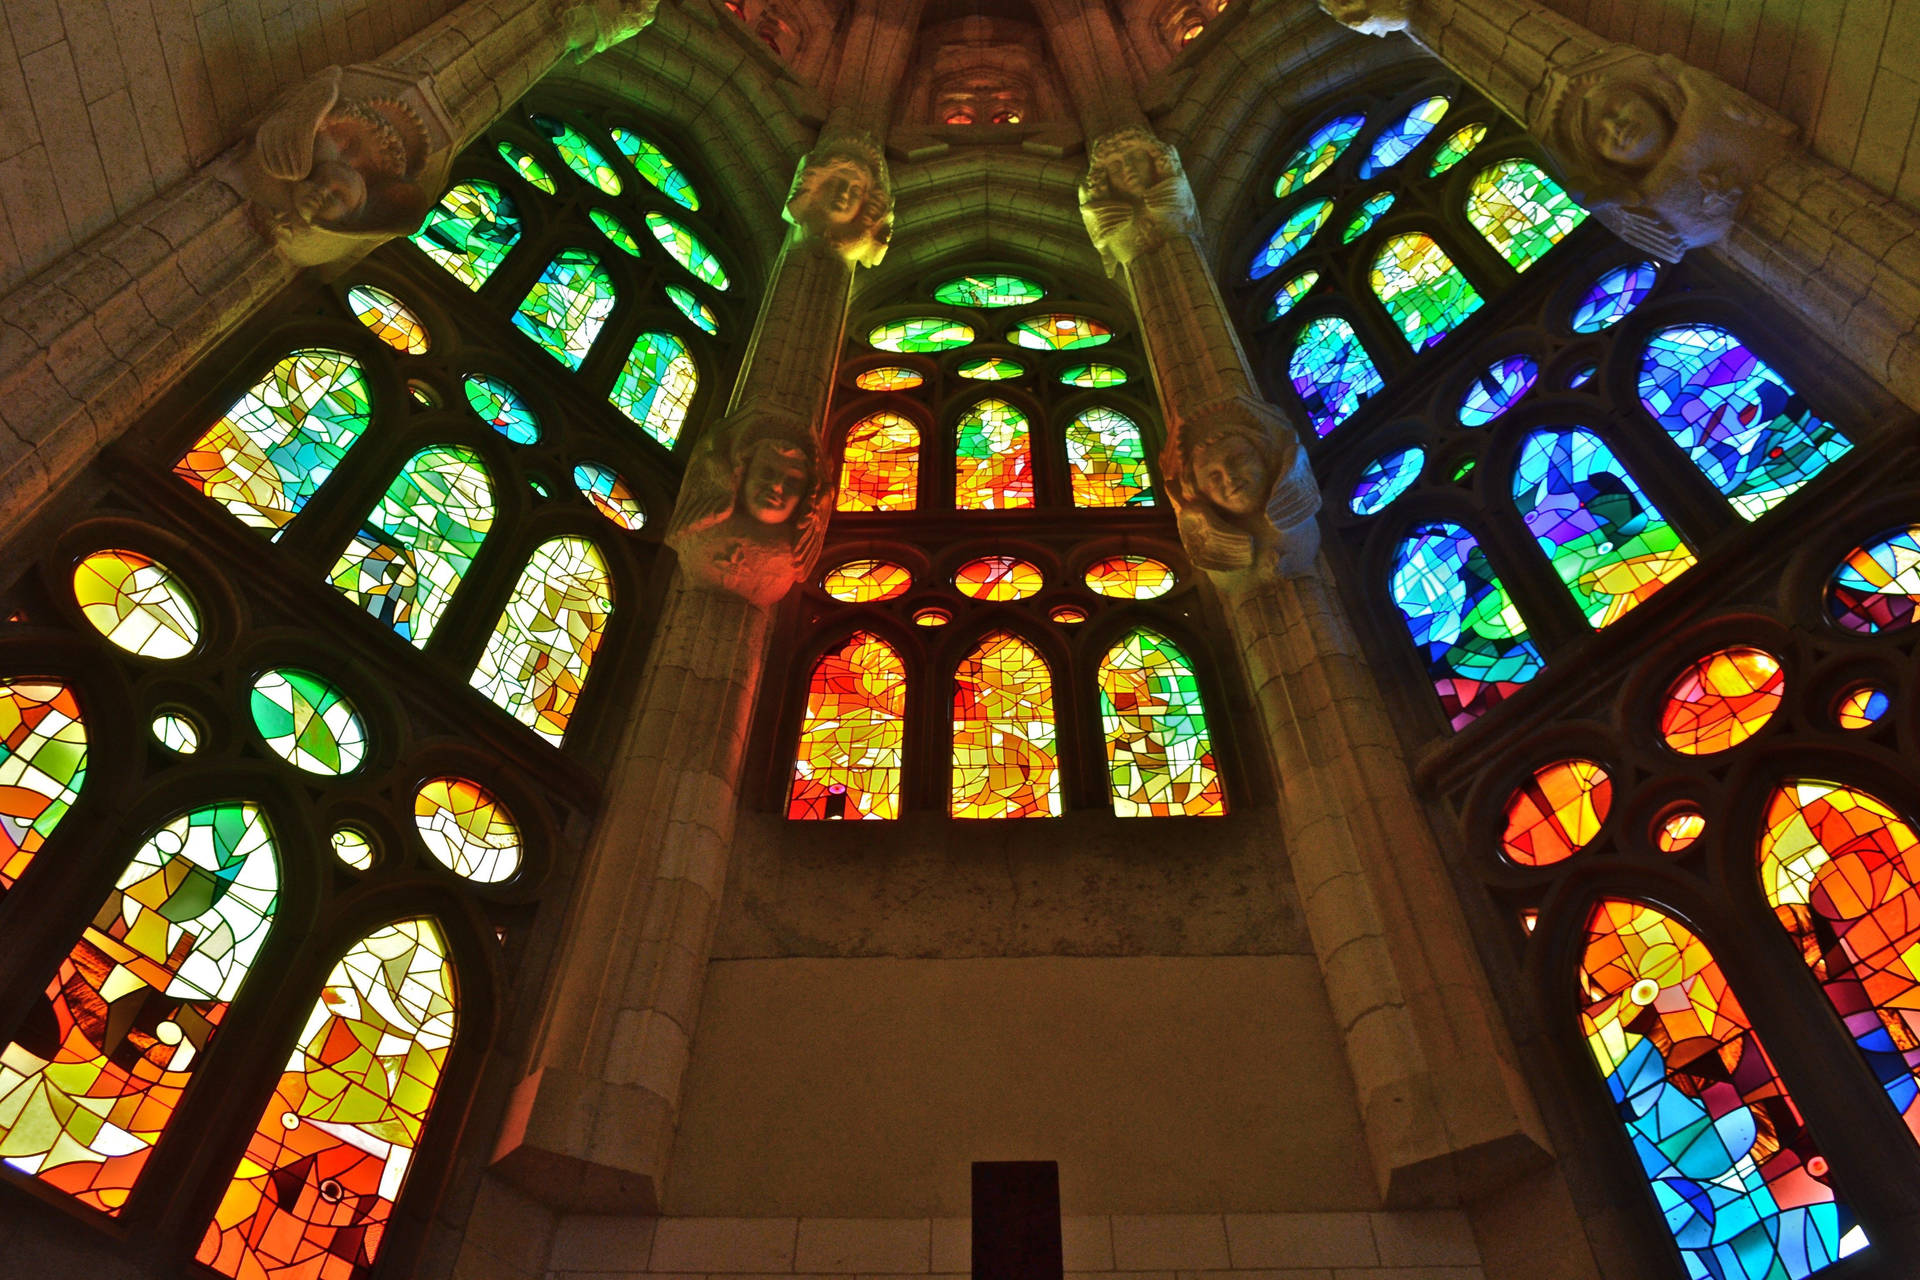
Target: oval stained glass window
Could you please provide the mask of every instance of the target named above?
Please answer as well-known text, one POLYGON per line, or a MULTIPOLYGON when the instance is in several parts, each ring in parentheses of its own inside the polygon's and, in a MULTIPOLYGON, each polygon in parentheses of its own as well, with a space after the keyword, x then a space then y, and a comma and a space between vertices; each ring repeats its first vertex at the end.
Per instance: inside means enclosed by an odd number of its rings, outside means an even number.
POLYGON ((1248 269, 1248 279, 1257 281, 1265 278, 1301 252, 1331 217, 1333 202, 1328 199, 1307 201, 1294 209, 1255 254, 1248 269))
POLYGON ((669 199, 690 211, 697 211, 701 204, 691 183, 673 161, 657 146, 643 136, 615 125, 609 130, 615 146, 629 161, 643 178, 669 199))
POLYGON ((968 597, 994 602, 1025 599, 1038 593, 1045 585, 1041 571, 1030 563, 1011 556, 988 556, 967 562, 956 571, 954 580, 955 588, 968 597))
POLYGON ((1293 155, 1275 183, 1274 196, 1280 198, 1290 195, 1321 176, 1337 161, 1365 125, 1367 119, 1362 113, 1337 117, 1316 129, 1293 155))
POLYGON ((1736 646, 1709 653, 1688 666, 1666 691, 1660 716, 1660 732, 1667 746, 1685 755, 1706 755, 1726 751, 1748 740, 1768 723, 1779 708, 1784 694, 1784 674, 1779 657, 1757 648, 1736 646))
POLYGON ((365 870, 372 866, 374 853, 370 839, 365 833, 354 827, 344 826, 332 831, 330 838, 330 845, 335 855, 347 866, 356 870, 365 870))
POLYGON ((1655 833, 1655 846, 1663 853, 1677 853, 1691 846, 1704 832, 1707 823, 1704 814, 1696 807, 1689 804, 1677 808, 1665 815, 1658 823, 1655 833))
POLYGON ((1920 607, 1920 523, 1894 531, 1849 553, 1832 575, 1826 589, 1828 614, 1842 629, 1867 634, 1901 630, 1913 625, 1920 607))
POLYGON ((648 228, 662 248, 677 262, 699 281, 724 292, 730 287, 730 282, 718 259, 694 233, 679 222, 656 211, 649 211, 644 218, 648 228))
POLYGON ((1566 860, 1590 843, 1598 834, 1610 811, 1612 786, 1607 770, 1594 761, 1576 758, 1553 763, 1540 768, 1508 797, 1501 851, 1508 861, 1525 866, 1547 866, 1566 860))
POLYGON ((924 384, 924 378, 921 373, 913 369, 897 366, 884 366, 863 371, 855 378, 855 385, 862 390, 877 391, 897 391, 913 389, 924 384))
POLYGON ((615 470, 596 462, 584 461, 573 468, 572 479, 577 489, 599 513, 627 531, 638 532, 646 526, 646 512, 625 481, 615 470))
POLYGON ((84 557, 74 569, 73 591, 87 621, 116 646, 142 657, 166 660, 181 658, 192 652, 200 637, 200 619, 189 591, 169 569, 149 557, 130 550, 103 550, 84 557))
POLYGON ((1032 280, 1009 274, 985 274, 964 276, 944 282, 934 290, 934 300, 950 305, 991 308, 1021 305, 1039 301, 1046 295, 1044 289, 1032 280))
POLYGON ((619 219, 605 210, 594 208, 589 211, 589 218, 610 242, 630 256, 641 257, 642 251, 640 243, 619 219))
POLYGON ((1363 470, 1350 499, 1350 509, 1358 516, 1368 516, 1383 510, 1405 492, 1418 478, 1425 462, 1425 450, 1418 445, 1387 454, 1374 460, 1363 470))
POLYGON ((1014 361, 1002 357, 994 356, 963 363, 955 370, 960 377, 982 381, 998 381, 1015 379, 1025 375, 1025 368, 1014 361))
POLYGON ((1128 382, 1129 376, 1125 370, 1114 365, 1095 362, 1070 367, 1059 374, 1059 381, 1063 385, 1089 389, 1100 389, 1123 385, 1128 382))
POLYGON ((1592 379, 1597 372, 1597 365, 1587 364, 1575 370, 1569 377, 1567 382, 1568 388, 1577 389, 1583 387, 1592 379))
POLYGON ((1288 314, 1294 307, 1319 281, 1320 273, 1315 270, 1307 270, 1292 278, 1280 286, 1267 307, 1264 318, 1268 321, 1276 320, 1288 314))
POLYGON ((904 594, 912 585, 912 574, 903 566, 878 559, 859 559, 846 562, 829 571, 822 579, 822 589, 833 598, 850 603, 870 603, 894 599, 904 594))
POLYGON ((970 325, 944 317, 910 317, 877 326, 868 333, 867 341, 877 349, 900 353, 931 353, 962 347, 973 341, 975 335, 970 325))
POLYGON ((264 672, 254 684, 248 704, 254 724, 270 749, 300 770, 325 776, 337 776, 352 772, 365 758, 367 737, 363 720, 338 687, 312 673, 293 669, 277 669, 264 672))
POLYGON ((349 289, 347 296, 349 308, 357 319, 379 338, 397 351, 415 355, 424 354, 429 348, 428 334, 424 325, 410 308, 391 293, 370 285, 360 285, 349 289))
POLYGON ((1488 129, 1484 123, 1472 123, 1457 130, 1447 138, 1436 152, 1429 170, 1429 176, 1436 177, 1446 172, 1472 152, 1486 136, 1488 129))
POLYGON ((603 154, 589 140, 570 125, 554 117, 542 114, 533 114, 529 118, 533 126, 549 139, 564 164, 579 177, 610 197, 620 195, 622 188, 620 179, 603 154))
POLYGON ((687 290, 677 286, 668 285, 665 290, 672 305, 689 321, 709 335, 718 335, 717 319, 711 309, 687 290))
POLYGON ((1480 427, 1494 421, 1529 391, 1538 377, 1539 367, 1536 361, 1526 355, 1512 355, 1492 364, 1471 383, 1461 403, 1458 416, 1465 427, 1480 427))
POLYGON ((468 403, 477 416, 514 443, 525 445, 536 444, 541 437, 537 418, 517 393, 504 382, 483 375, 469 374, 463 377, 463 389, 468 403))
POLYGON ((1148 557, 1127 555, 1106 558, 1095 563, 1086 570, 1084 577, 1087 586, 1097 594, 1111 598, 1140 600, 1160 597, 1172 590, 1177 581, 1174 573, 1166 564, 1148 557))
POLYGON ((170 751, 182 755, 194 754, 199 748, 201 741, 200 729, 191 718, 182 713, 170 711, 164 711, 154 716, 149 726, 156 740, 170 751))
POLYGON ((515 876, 523 859, 519 829, 501 801, 478 783, 458 777, 438 777, 426 781, 417 792, 414 804, 416 827, 431 856, 456 874, 478 883, 497 883, 515 876))
POLYGON ((498 145, 498 154, 528 182, 542 192, 549 195, 555 194, 557 189, 552 179, 534 156, 510 141, 501 141, 498 145))
POLYGON ((1370 230, 1376 221, 1392 207, 1396 199, 1394 193, 1381 193, 1370 198, 1356 212, 1343 232, 1342 243, 1349 244, 1370 230))
POLYGON ((1575 307, 1570 326, 1577 333, 1597 333, 1609 328, 1627 315, 1648 297, 1659 280, 1658 265, 1651 260, 1616 267, 1598 278, 1575 307))
POLYGON ((1883 718, 1891 707, 1891 701, 1885 690, 1873 685, 1860 685, 1847 690, 1837 702, 1834 713, 1836 722, 1841 728, 1851 730, 1868 728, 1883 718))
POLYGON ((1396 166, 1424 141, 1449 109, 1450 99, 1444 95, 1433 95, 1417 103, 1380 134, 1359 166, 1359 176, 1363 179, 1371 178, 1396 166))
POLYGON ((1104 345, 1112 340, 1112 330, 1088 317, 1054 313, 1030 316, 1006 334, 1007 341, 1024 348, 1039 350, 1073 350, 1104 345))

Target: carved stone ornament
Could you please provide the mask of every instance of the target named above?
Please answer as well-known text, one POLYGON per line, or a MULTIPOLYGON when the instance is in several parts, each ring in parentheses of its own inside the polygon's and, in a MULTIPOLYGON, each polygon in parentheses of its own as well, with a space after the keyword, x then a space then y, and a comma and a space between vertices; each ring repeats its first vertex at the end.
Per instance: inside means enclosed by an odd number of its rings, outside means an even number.
POLYGON ((428 83, 376 65, 330 66, 283 96, 260 122, 240 162, 239 181, 251 199, 256 222, 290 261, 302 267, 351 262, 391 238, 414 231, 439 197, 451 161, 454 139, 451 125, 428 83))
POLYGON ((1340 24, 1359 33, 1380 37, 1408 30, 1416 0, 1318 0, 1321 10, 1340 24))
POLYGON ((893 231, 893 205, 888 168, 878 145, 868 136, 842 135, 821 140, 797 165, 783 213, 784 220, 854 265, 876 266, 883 260, 893 231))
POLYGON ((1208 405, 1173 423, 1160 460, 1166 490, 1177 514, 1181 540, 1193 564, 1228 583, 1255 582, 1308 570, 1318 549, 1318 526, 1314 519, 1322 503, 1305 450, 1277 409, 1266 403, 1242 396, 1208 405))
POLYGON ((1190 235, 1197 224, 1194 199, 1177 152, 1144 127, 1132 127, 1102 136, 1091 146, 1089 168, 1078 189, 1082 219, 1109 275, 1165 243, 1169 237, 1190 235))
POLYGON ((814 433, 801 417, 749 404, 703 435, 689 461, 675 516, 665 541, 677 551, 683 573, 700 585, 733 593, 759 605, 771 605, 811 571, 823 545, 831 503, 831 476, 814 433))
POLYGON ((660 0, 552 0, 554 18, 562 26, 568 46, 577 61, 582 61, 636 35, 653 21, 660 0))
POLYGON ((1719 241, 1731 225, 1748 194, 1795 138, 1797 129, 1783 117, 1711 75, 1667 55, 1654 55, 1629 45, 1613 44, 1582 60, 1549 71, 1545 99, 1530 128, 1559 164, 1572 195, 1622 239, 1669 261, 1677 261, 1686 250, 1719 241))

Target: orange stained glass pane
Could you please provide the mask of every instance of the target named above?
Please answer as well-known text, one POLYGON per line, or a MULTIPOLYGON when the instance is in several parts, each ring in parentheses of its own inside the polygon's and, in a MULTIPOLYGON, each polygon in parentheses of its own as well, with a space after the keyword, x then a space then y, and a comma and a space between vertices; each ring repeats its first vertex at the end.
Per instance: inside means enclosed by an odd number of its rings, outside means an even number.
POLYGON ((1044 661, 1029 644, 1006 632, 989 633, 959 665, 954 676, 951 812, 955 818, 1028 818, 1060 815, 1061 803, 1051 675, 1044 661))
POLYGON ((1030 508, 1035 504, 1028 420, 1022 411, 999 399, 985 399, 974 405, 959 422, 955 445, 956 507, 965 510, 1030 508))
POLYGON ((856 632, 820 656, 810 676, 806 714, 795 761, 787 813, 789 819, 891 819, 899 816, 901 763, 907 678, 903 662, 889 645, 870 633, 856 632))
POLYGON ((1706 826, 1705 816, 1698 808, 1687 806, 1671 812, 1659 822, 1655 836, 1655 843, 1662 853, 1675 853, 1693 845, 1704 831, 1706 826))
POLYGON ((1101 560, 1087 568, 1084 578, 1089 588, 1097 594, 1120 599, 1150 599, 1164 595, 1176 585, 1176 578, 1172 570, 1160 561, 1144 556, 1116 556, 1101 560))
POLYGON ((855 379, 856 386, 863 390, 878 391, 899 391, 912 389, 921 386, 924 381, 923 375, 916 370, 898 366, 885 366, 863 371, 855 379))
POLYGON ((21 679, 0 682, 0 895, 12 887, 74 803, 86 778, 88 731, 73 690, 55 680, 21 679))
POLYGON ((416 830, 433 857, 455 874, 478 883, 489 884, 505 881, 516 875, 523 861, 523 844, 517 824, 499 798, 478 783, 465 778, 446 776, 429 779, 418 788, 414 803, 416 830))
POLYGON ((957 589, 962 593, 973 598, 995 602, 1024 599, 1036 594, 1045 586, 1042 572, 1030 563, 1011 556, 990 556, 969 561, 957 570, 954 581, 957 589))
POLYGON ((1594 761, 1575 758, 1552 763, 1537 769, 1529 780, 1514 790, 1508 801, 1501 851, 1509 861, 1526 866, 1546 866, 1566 860, 1592 841, 1607 818, 1611 803, 1611 780, 1605 769, 1594 761))
POLYGON ((356 318, 384 342, 404 354, 423 354, 430 348, 426 327, 409 307, 389 292, 372 286, 362 285, 350 289, 347 296, 349 306, 356 318))
POLYGON ((869 603, 893 599, 905 593, 912 585, 912 574, 904 566, 876 559, 859 559, 846 562, 829 571, 822 579, 822 589, 835 598, 850 603, 869 603))
POLYGON ((1780 706, 1784 691, 1784 675, 1779 658, 1758 648, 1738 646, 1711 652, 1690 665, 1668 689, 1661 715, 1660 731, 1666 744, 1682 754, 1703 755, 1726 751, 1746 741, 1767 724, 1780 706))
POLYGON ((908 511, 915 510, 920 440, 918 428, 907 418, 891 412, 878 412, 860 421, 849 429, 843 455, 841 481, 835 509, 843 511, 908 511))
POLYGON ((1868 728, 1883 718, 1891 706, 1891 701, 1885 690, 1873 685, 1860 685, 1845 691, 1835 708, 1835 719, 1840 728, 1852 730, 1868 728))

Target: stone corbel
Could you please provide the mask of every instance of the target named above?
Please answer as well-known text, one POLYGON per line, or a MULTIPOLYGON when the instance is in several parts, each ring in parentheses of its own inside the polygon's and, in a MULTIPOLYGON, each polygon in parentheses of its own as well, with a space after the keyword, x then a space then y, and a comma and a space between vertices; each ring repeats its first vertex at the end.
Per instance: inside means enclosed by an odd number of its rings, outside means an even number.
POLYGON ((893 202, 889 171, 881 148, 872 137, 860 134, 845 133, 824 137, 798 162, 782 216, 795 230, 795 238, 842 257, 849 265, 877 266, 885 256, 893 231, 893 202))
POLYGON ((635 35, 653 21, 660 0, 553 0, 553 15, 565 34, 566 43, 576 61, 583 61, 635 35))
POLYGON ((1228 591, 1243 591, 1258 584, 1311 572, 1319 549, 1318 512, 1322 501, 1306 453, 1293 429, 1274 406, 1242 394, 1183 413, 1170 409, 1169 437, 1160 459, 1163 484, 1177 515, 1181 539, 1191 561, 1228 591))
POLYGON ((1195 237, 1198 226, 1194 198, 1177 151, 1143 127, 1129 127, 1100 137, 1090 147, 1089 168, 1079 187, 1079 204, 1087 231, 1111 277, 1140 257, 1161 247, 1173 237, 1195 237))

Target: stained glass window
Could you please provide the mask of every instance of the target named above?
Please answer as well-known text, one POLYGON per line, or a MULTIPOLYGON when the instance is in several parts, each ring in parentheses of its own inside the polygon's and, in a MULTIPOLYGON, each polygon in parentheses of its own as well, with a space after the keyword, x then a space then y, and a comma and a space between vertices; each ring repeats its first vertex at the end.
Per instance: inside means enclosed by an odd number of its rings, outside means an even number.
POLYGON ((521 235, 521 220, 515 203, 493 184, 478 180, 458 183, 429 211, 420 229, 410 237, 410 242, 470 290, 477 290, 489 280, 521 235))
POLYGON ((1869 634, 1901 630, 1913 625, 1920 610, 1920 525, 1911 525, 1885 535, 1850 552, 1829 579, 1826 598, 1830 617, 1845 630, 1869 634))
POLYGON ((436 445, 411 457, 329 571, 329 579, 341 593, 417 647, 427 644, 492 527, 495 517, 490 476, 477 454, 464 446, 436 445))
POLYGON ((615 125, 609 132, 616 146, 642 177, 669 199, 690 211, 698 211, 700 204, 696 191, 688 178, 658 146, 635 132, 615 125))
POLYGON ((1368 464, 1356 485, 1350 500, 1350 508, 1355 515, 1368 516, 1386 508, 1417 480, 1425 463, 1425 450, 1418 445, 1390 452, 1368 464))
POLYGON ((669 333, 647 332, 639 335, 608 396, 611 403, 659 444, 670 449, 676 444, 698 386, 698 368, 681 340, 669 333))
POLYGON ((913 369, 899 366, 882 366, 861 372, 855 379, 856 386, 861 390, 878 391, 902 391, 914 389, 924 384, 925 378, 921 373, 913 369))
POLYGON ((823 590, 836 599, 852 603, 877 602, 896 598, 904 594, 913 584, 912 574, 904 566, 876 559, 859 559, 846 562, 829 571, 822 579, 823 590))
POLYGON ((1466 213, 1470 222, 1516 271, 1525 271, 1586 219, 1586 213, 1536 165, 1526 160, 1506 160, 1488 167, 1474 177, 1467 199, 1466 213))
POLYGON ((1617 323, 1645 300, 1658 282, 1658 265, 1649 260, 1613 268, 1598 278, 1577 304, 1570 323, 1576 333, 1593 333, 1602 331, 1617 323))
POLYGON ((1488 424, 1505 412, 1531 388, 1538 376, 1539 367, 1536 361, 1526 355, 1513 355, 1499 360, 1480 373, 1470 385, 1461 403, 1459 418, 1463 426, 1478 427, 1488 424))
POLYGON ((1435 345, 1482 305, 1482 298, 1431 236, 1420 233, 1395 236, 1387 242, 1375 260, 1370 277, 1371 286, 1415 351, 1435 345))
POLYGON ((406 354, 423 354, 430 348, 427 330, 414 311, 389 292, 370 285, 359 285, 348 290, 347 297, 349 309, 374 334, 396 350, 406 354))
POLYGON ((1097 674, 1113 810, 1120 817, 1217 815, 1225 812, 1225 799, 1198 684, 1187 656, 1170 639, 1142 628, 1131 633, 1106 653, 1097 674))
POLYGON ((1382 193, 1369 198, 1355 213, 1342 233, 1342 244, 1351 243, 1370 230, 1374 223, 1392 207, 1396 200, 1394 193, 1382 193))
POLYGON ((711 309, 686 289, 670 285, 664 288, 671 304, 684 316, 697 327, 709 335, 718 335, 718 321, 711 309))
POLYGON ((1523 866, 1545 866, 1565 861, 1593 841, 1606 821, 1611 808, 1612 784, 1606 768, 1591 760, 1575 758, 1556 762, 1537 769, 1507 800, 1501 850, 1506 859, 1523 866))
POLYGON ((583 249, 563 249, 550 263, 522 301, 513 317, 514 325, 569 369, 579 368, 612 311, 617 292, 599 257, 583 249))
POLYGON ((277 901, 279 874, 274 838, 263 814, 250 802, 205 804, 172 817, 140 845, 47 987, 29 1039, 0 1050, 0 1148, 10 1166, 111 1215, 119 1213, 266 938, 277 901))
POLYGON ((1643 405, 1746 520, 1756 520, 1853 448, 1847 437, 1813 413, 1789 384, 1731 333, 1714 325, 1691 324, 1666 327, 1653 335, 1640 362, 1639 393, 1643 405))
POLYGON ((1064 435, 1075 506, 1088 508, 1154 505, 1154 498, 1140 429, 1130 418, 1113 409, 1098 407, 1083 411, 1067 425, 1064 435))
POLYGON ((557 188, 551 177, 533 155, 513 142, 502 140, 498 146, 498 154, 529 183, 546 195, 556 195, 557 188))
POLYGON ((1403 616, 1452 728, 1459 730, 1526 685, 1545 665, 1525 622, 1475 537, 1457 524, 1443 523, 1420 527, 1397 547, 1390 582, 1390 594, 1403 616))
POLYGON ((1675 853, 1692 846, 1705 831, 1706 821, 1704 814, 1696 807, 1689 805, 1682 805, 1669 812, 1659 823, 1655 835, 1656 847, 1663 853, 1675 853))
POLYGON ((524 851, 518 827, 500 799, 478 783, 459 777, 437 777, 424 782, 416 793, 414 805, 416 831, 432 856, 455 874, 478 883, 500 883, 513 877, 520 868, 524 851))
POLYGON ((412 1165, 456 1033, 457 986, 448 946, 433 920, 412 917, 376 930, 351 947, 332 969, 197 1252, 197 1260, 230 1277, 347 1280, 366 1274, 378 1256, 394 1206, 412 1165))
POLYGON ((190 755, 198 751, 202 735, 200 728, 191 717, 176 711, 164 711, 155 715, 149 726, 156 740, 168 750, 181 755, 190 755))
POLYGON ((1145 556, 1124 555, 1105 558, 1089 566, 1082 577, 1089 589, 1097 594, 1112 598, 1138 600, 1155 598, 1167 594, 1176 584, 1176 576, 1165 563, 1145 556))
POLYGON ((621 220, 605 210, 596 208, 589 210, 589 219, 613 245, 629 255, 637 258, 642 256, 641 244, 621 220))
POLYGON ((181 658, 192 652, 200 637, 199 615, 189 591, 167 567, 146 556, 129 550, 107 550, 89 554, 76 565, 73 577, 74 594, 86 620, 117 647, 144 657, 166 660, 181 658))
POLYGON ((694 233, 681 223, 658 212, 649 211, 645 218, 647 226, 663 249, 698 281, 724 292, 730 287, 730 282, 718 259, 694 233))
POLYGON ((549 115, 533 114, 529 118, 533 126, 549 139, 564 164, 580 178, 610 196, 618 196, 622 189, 619 177, 599 150, 577 130, 563 121, 549 115))
POLYGON ((963 564, 955 573, 954 582, 957 590, 970 597, 994 602, 1024 599, 1036 594, 1045 586, 1044 575, 1035 565, 1016 557, 1000 555, 979 558, 963 564))
POLYGON ((1034 495, 1028 421, 1022 411, 998 399, 978 401, 960 420, 956 441, 956 507, 960 509, 1004 509, 1033 507, 1034 495))
POLYGON ((565 536, 546 541, 534 550, 494 628, 469 683, 483 695, 556 746, 562 740, 613 608, 611 579, 599 549, 585 537, 565 536))
POLYGON ((1527 436, 1513 472, 1512 490, 1516 508, 1589 623, 1598 629, 1615 621, 1696 563, 1692 552, 1599 436, 1583 429, 1547 429, 1527 436))
POLYGON ((891 646, 871 633, 856 632, 825 651, 815 663, 809 681, 805 718, 794 767, 786 816, 796 819, 890 819, 899 817, 907 676, 903 663, 891 646))
POLYGON ((1835 707, 1835 721, 1841 728, 1851 730, 1868 728, 1882 719, 1891 708, 1891 699, 1884 689, 1870 685, 1858 685, 1846 691, 1835 707))
POLYGON ((1350 114, 1337 117, 1316 129, 1293 156, 1276 181, 1273 194, 1277 198, 1288 196, 1316 179, 1330 168, 1364 127, 1367 118, 1361 114, 1350 114))
POLYGON ((1313 319, 1302 329, 1288 366, 1291 383, 1303 402, 1316 434, 1324 437, 1351 415, 1363 402, 1383 389, 1383 380, 1349 321, 1335 315, 1313 319))
POLYGON ((1692 1275, 1800 1280, 1866 1243, 1828 1183, 1827 1165, 1711 952, 1691 930, 1653 906, 1609 898, 1596 904, 1590 917, 1581 969, 1582 1029, 1664 1219, 1692 1275))
POLYGON ((1488 131, 1487 125, 1475 122, 1462 127, 1447 137, 1435 154, 1429 169, 1429 176, 1437 177, 1448 171, 1473 151, 1484 139, 1488 131))
POLYGON ((646 523, 645 510, 623 478, 611 468, 597 462, 583 461, 575 466, 572 475, 575 486, 595 509, 624 530, 636 532, 644 528, 646 523))
POLYGON ((1051 673, 1031 645, 1009 633, 997 632, 987 635, 959 665, 954 675, 951 813, 955 818, 1028 818, 1060 815, 1061 802, 1051 673))
POLYGON ((344 864, 356 870, 366 870, 372 866, 374 859, 374 849, 370 837, 364 832, 352 827, 342 827, 333 830, 329 838, 334 853, 344 864))
POLYGON ((278 532, 301 510, 370 423, 368 386, 361 366, 345 353, 323 349, 295 351, 277 362, 267 376, 241 396, 177 463, 174 473, 252 527, 278 532))
POLYGON ((1294 307, 1319 282, 1320 274, 1317 270, 1307 270, 1283 283, 1273 296, 1267 308, 1264 318, 1269 321, 1277 320, 1290 312, 1294 307))
POLYGON ((1044 289, 1033 281, 1006 272, 963 276, 946 282, 936 287, 933 293, 935 300, 951 305, 988 308, 1022 305, 1039 301, 1046 295, 1044 289))
POLYGON ((1422 100, 1382 131, 1359 166, 1359 178, 1371 178, 1397 165, 1423 142, 1446 113, 1451 100, 1445 95, 1434 95, 1422 100))
POLYGON ((1111 341, 1114 334, 1106 326, 1088 317, 1055 313, 1028 317, 1006 334, 1007 340, 1017 346, 1038 350, 1075 350, 1103 345, 1111 341))
POLYGON ((992 356, 963 363, 955 371, 960 377, 980 381, 1004 381, 1023 377, 1026 371, 1019 363, 1003 357, 992 356))
POLYGON ((931 353, 962 347, 973 341, 975 335, 970 325, 943 317, 910 317, 876 326, 868 333, 868 342, 878 349, 899 353, 931 353))
POLYGON ((463 388, 468 404, 481 419, 514 443, 525 445, 537 443, 541 435, 538 419, 517 392, 500 380, 470 373, 463 378, 463 388))
POLYGON ((1248 269, 1248 278, 1257 281, 1267 277, 1304 249, 1332 215, 1333 203, 1329 198, 1303 202, 1287 216, 1255 255, 1248 269))
POLYGON ((1091 389, 1101 389, 1123 385, 1130 380, 1125 370, 1115 365, 1094 362, 1068 367, 1060 372, 1059 379, 1062 385, 1091 389))
POLYGON ((849 429, 844 450, 840 485, 836 508, 842 511, 910 511, 915 508, 919 465, 919 431, 912 421, 901 415, 883 411, 869 415, 849 429))
POLYGON ((1682 754, 1705 755, 1726 751, 1748 740, 1771 720, 1783 700, 1785 685, 1784 672, 1779 657, 1751 646, 1736 646, 1711 652, 1689 665, 1667 689, 1660 714, 1660 732, 1667 745, 1682 754))
POLYGON ((55 680, 16 679, 0 682, 0 895, 16 882, 77 799, 86 776, 88 737, 86 726, 73 690, 55 680))
POLYGON ((360 715, 339 688, 308 671, 277 669, 264 672, 254 683, 248 703, 252 720, 270 750, 305 772, 334 777, 354 771, 365 758, 368 736, 360 715))

